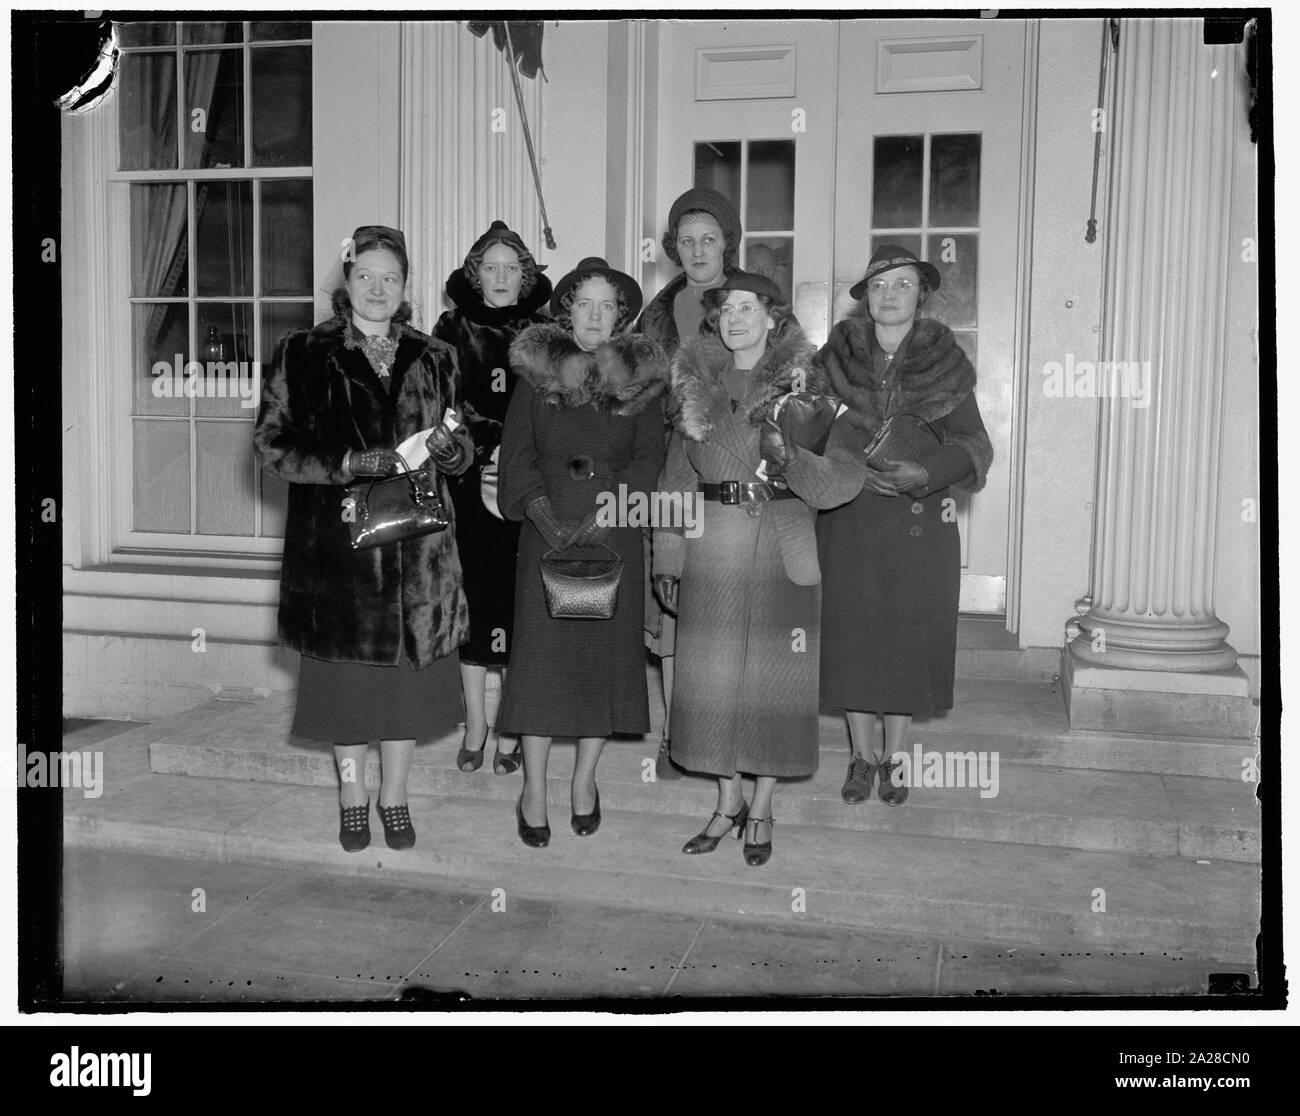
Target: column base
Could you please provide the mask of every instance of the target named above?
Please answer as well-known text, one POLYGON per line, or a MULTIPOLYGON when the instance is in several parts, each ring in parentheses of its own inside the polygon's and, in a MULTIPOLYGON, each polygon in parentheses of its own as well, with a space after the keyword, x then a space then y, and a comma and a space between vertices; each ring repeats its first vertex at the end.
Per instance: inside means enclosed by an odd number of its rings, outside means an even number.
POLYGON ((1080 658, 1070 645, 1062 649, 1062 686, 1070 728, 1117 733, 1214 738, 1251 738, 1258 726, 1259 710, 1249 695, 1247 676, 1239 667, 1204 673, 1134 670, 1097 666, 1080 658))

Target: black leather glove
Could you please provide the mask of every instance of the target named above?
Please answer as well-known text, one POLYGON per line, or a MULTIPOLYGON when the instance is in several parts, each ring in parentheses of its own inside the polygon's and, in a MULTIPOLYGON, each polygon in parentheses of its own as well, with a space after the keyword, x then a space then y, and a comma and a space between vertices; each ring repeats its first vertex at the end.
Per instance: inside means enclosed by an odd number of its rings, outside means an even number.
POLYGON ((801 392, 788 396, 781 408, 779 418, 780 427, 787 443, 819 455, 823 454, 840 402, 833 396, 809 392, 801 392))
POLYGON ((610 533, 611 527, 602 525, 597 522, 601 509, 598 508, 588 515, 576 528, 569 541, 568 546, 590 546, 603 542, 610 533))
POLYGON ((900 493, 891 480, 892 473, 878 471, 867 464, 866 469, 866 479, 864 483, 864 490, 881 496, 897 497, 900 493))
POLYGON ((655 595, 665 610, 671 614, 676 615, 679 579, 670 575, 655 575, 652 579, 652 588, 655 595))
POLYGON ((525 514, 542 535, 550 549, 562 549, 566 547, 577 525, 561 520, 555 516, 549 497, 543 495, 533 499, 525 508, 525 514))
POLYGON ((368 449, 363 451, 351 450, 346 454, 343 463, 343 468, 355 477, 389 476, 405 470, 406 466, 403 458, 394 449, 368 449))
POLYGON ((435 426, 425 443, 437 471, 457 476, 468 468, 473 459, 474 447, 471 436, 463 425, 457 426, 453 432, 444 425, 435 426))
POLYGON ((769 410, 759 426, 761 459, 767 464, 766 474, 770 477, 780 476, 793 460, 798 447, 786 438, 779 422, 769 410))

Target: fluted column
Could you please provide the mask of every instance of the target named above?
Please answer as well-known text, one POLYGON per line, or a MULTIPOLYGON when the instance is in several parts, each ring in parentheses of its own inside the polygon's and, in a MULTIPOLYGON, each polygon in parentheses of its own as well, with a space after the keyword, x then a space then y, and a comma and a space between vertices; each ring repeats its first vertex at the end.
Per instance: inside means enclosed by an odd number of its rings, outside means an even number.
MULTIPOLYGON (((444 307, 442 293, 446 278, 493 219, 500 218, 513 228, 541 261, 543 249, 540 210, 506 55, 495 48, 491 34, 476 38, 459 21, 401 23, 400 117, 401 121, 399 216, 414 266, 411 289, 421 328, 430 329, 444 307)), ((542 158, 542 77, 520 78, 537 157, 542 158)))
POLYGON ((1228 248, 1234 133, 1245 124, 1238 103, 1238 55, 1235 47, 1203 45, 1201 19, 1123 20, 1117 63, 1103 289, 1105 298, 1100 362, 1124 363, 1127 373, 1097 375, 1101 404, 1091 603, 1070 650, 1084 664, 1143 671, 1204 672, 1233 668, 1237 653, 1225 641, 1229 628, 1215 616, 1214 592, 1221 419, 1225 377, 1226 278, 1235 261, 1228 248))

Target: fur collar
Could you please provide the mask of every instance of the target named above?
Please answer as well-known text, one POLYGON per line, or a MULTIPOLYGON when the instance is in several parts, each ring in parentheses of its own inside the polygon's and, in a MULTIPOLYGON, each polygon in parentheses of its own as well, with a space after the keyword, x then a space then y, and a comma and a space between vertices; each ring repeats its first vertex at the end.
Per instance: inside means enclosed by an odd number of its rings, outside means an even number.
MULTIPOLYGON (((422 352, 432 345, 442 346, 440 342, 436 342, 428 335, 421 332, 406 322, 398 323, 398 345, 393 362, 394 375, 400 369, 405 369, 418 360, 422 352)), ((309 331, 306 343, 308 351, 320 355, 323 351, 336 348, 343 351, 345 333, 352 323, 337 315, 318 324, 309 331)), ((369 366, 364 357, 358 355, 361 365, 369 366)))
MULTIPOLYGON (((682 344, 672 360, 672 408, 675 424, 691 441, 704 442, 715 425, 730 416, 730 399, 721 377, 732 367, 732 354, 717 335, 712 333, 682 344)), ((830 383, 815 362, 816 348, 793 323, 782 338, 770 346, 753 370, 743 406, 750 424, 759 423, 774 400, 794 390, 797 376, 801 390, 826 394, 831 392, 830 383)))
POLYGON ((601 409, 625 416, 635 415, 667 389, 667 362, 661 346, 648 338, 629 332, 600 345, 594 353, 580 348, 569 330, 554 323, 538 323, 518 334, 510 348, 510 365, 550 404, 572 408, 594 403, 601 409))
POLYGON ((481 292, 475 289, 461 267, 448 276, 445 288, 447 297, 464 316, 474 323, 495 326, 508 325, 533 316, 549 302, 552 292, 552 284, 546 276, 539 273, 533 288, 527 296, 521 296, 516 304, 505 307, 490 306, 483 300, 481 292))
MULTIPOLYGON (((682 341, 678 334, 674 311, 675 297, 688 285, 685 272, 680 272, 670 280, 660 292, 648 303, 635 327, 636 332, 644 334, 661 344, 671 356, 682 341)), ((737 273, 736 267, 725 266, 723 274, 726 278, 737 273)))

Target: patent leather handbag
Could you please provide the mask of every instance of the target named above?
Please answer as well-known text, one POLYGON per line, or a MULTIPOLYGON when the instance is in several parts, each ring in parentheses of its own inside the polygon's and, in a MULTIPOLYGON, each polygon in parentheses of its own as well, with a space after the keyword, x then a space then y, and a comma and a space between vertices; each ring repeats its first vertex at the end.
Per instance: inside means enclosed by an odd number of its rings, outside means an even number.
POLYGON ((352 549, 358 550, 381 546, 442 531, 451 524, 438 489, 437 475, 430 465, 415 470, 408 469, 393 476, 379 477, 347 487, 343 500, 343 518, 348 525, 352 549))
POLYGON ((551 617, 557 619, 602 620, 612 619, 616 611, 623 563, 621 558, 605 544, 598 545, 609 554, 609 558, 564 557, 562 550, 548 550, 539 560, 548 611, 551 617))
POLYGON ((889 461, 915 462, 937 449, 941 444, 941 440, 928 422, 913 414, 900 413, 887 418, 864 450, 866 462, 870 467, 879 471, 887 470, 889 461))

